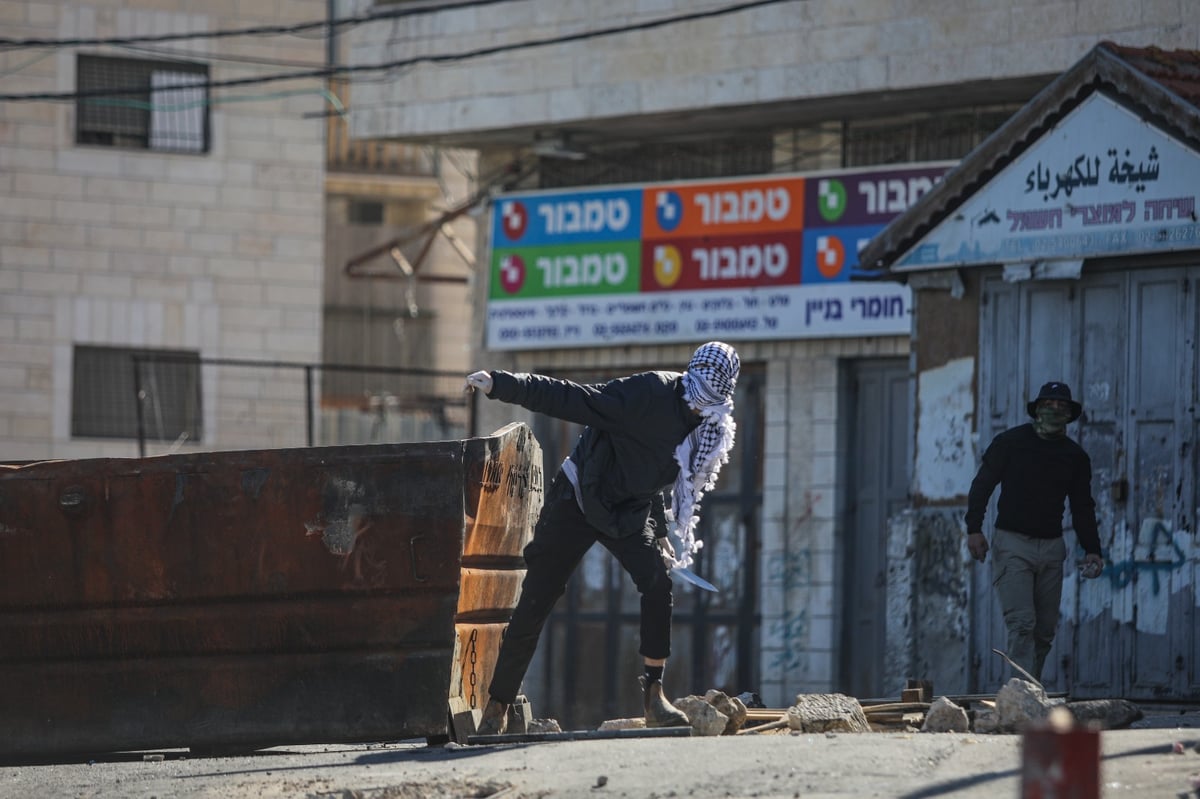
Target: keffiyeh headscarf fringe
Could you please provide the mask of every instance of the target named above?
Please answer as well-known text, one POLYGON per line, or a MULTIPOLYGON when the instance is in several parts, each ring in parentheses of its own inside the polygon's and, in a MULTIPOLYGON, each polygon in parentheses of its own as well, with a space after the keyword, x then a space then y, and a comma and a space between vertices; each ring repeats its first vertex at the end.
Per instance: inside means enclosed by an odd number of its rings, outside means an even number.
POLYGON ((703 543, 696 538, 695 531, 699 521, 699 506, 704 492, 714 489, 720 468, 727 462, 734 443, 736 427, 733 417, 733 395, 740 368, 740 359, 733 347, 720 342, 709 342, 696 350, 683 377, 685 401, 701 415, 704 421, 676 448, 675 459, 681 468, 674 486, 670 513, 680 544, 671 568, 690 566, 703 543))

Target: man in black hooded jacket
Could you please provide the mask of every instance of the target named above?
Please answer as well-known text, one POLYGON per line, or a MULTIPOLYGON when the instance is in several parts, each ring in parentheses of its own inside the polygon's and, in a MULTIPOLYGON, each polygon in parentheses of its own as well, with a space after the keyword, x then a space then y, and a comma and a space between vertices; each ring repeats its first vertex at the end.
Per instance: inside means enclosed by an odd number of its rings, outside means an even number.
POLYGON ((649 371, 595 385, 582 385, 537 374, 513 374, 500 370, 476 372, 467 378, 468 387, 481 390, 489 397, 585 426, 574 448, 546 490, 544 505, 525 555, 527 570, 520 597, 503 640, 478 733, 497 734, 505 731, 508 712, 535 651, 542 627, 572 574, 592 544, 600 542, 618 559, 641 593, 640 652, 644 660, 644 708, 647 727, 682 726, 690 722, 663 694, 662 679, 669 648, 673 599, 668 564, 688 565, 692 551, 676 554, 667 536, 671 519, 688 551, 701 493, 712 486, 733 442, 732 397, 741 364, 734 348, 720 342, 710 342, 697 349, 685 373, 649 371), (674 484, 670 516, 662 492, 674 484))

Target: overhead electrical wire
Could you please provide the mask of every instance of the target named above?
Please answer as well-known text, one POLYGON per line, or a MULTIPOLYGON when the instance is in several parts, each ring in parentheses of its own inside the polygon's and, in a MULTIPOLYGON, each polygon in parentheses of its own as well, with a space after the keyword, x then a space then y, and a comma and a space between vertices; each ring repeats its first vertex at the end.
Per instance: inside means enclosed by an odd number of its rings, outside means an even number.
MULTIPOLYGON (((373 64, 355 64, 249 77, 191 83, 177 88, 191 90, 224 88, 292 80, 331 78, 338 75, 383 71, 404 68, 423 63, 449 63, 526 49, 582 41, 625 33, 645 31, 686 22, 717 17, 755 8, 800 0, 753 0, 698 12, 694 12, 624 25, 495 45, 458 53, 420 55, 405 59, 373 64)), ((0 94, 0 101, 70 101, 95 97, 106 97, 145 93, 144 85, 69 92, 43 92, 11 94, 0 94)), ((166 91, 177 87, 164 87, 159 91, 166 91)))
POLYGON ((333 29, 380 21, 511 2, 515 0, 448 0, 436 6, 426 6, 378 11, 355 16, 311 21, 286 25, 268 25, 243 28, 141 35, 123 37, 46 39, 42 38, 15 39, 0 36, 0 49, 36 48, 49 47, 115 46, 172 41, 224 38, 242 36, 264 36, 292 34, 317 29, 333 29))

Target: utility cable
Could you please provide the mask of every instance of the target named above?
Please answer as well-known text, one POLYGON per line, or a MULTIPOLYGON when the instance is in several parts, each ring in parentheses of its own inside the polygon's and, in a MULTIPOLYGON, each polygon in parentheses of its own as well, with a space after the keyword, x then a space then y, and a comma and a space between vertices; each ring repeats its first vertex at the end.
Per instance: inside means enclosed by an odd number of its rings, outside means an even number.
MULTIPOLYGON (((385 63, 347 65, 269 75, 192 83, 177 87, 161 87, 155 91, 168 91, 174 88, 202 89, 215 89, 300 79, 322 79, 344 74, 353 74, 405 68, 421 63, 450 63, 531 48, 576 42, 625 33, 645 31, 686 22, 717 17, 746 10, 798 0, 754 0, 703 11, 661 18, 644 22, 505 44, 494 45, 460 53, 423 55, 385 63)), ((93 97, 115 96, 145 93, 145 86, 134 86, 71 92, 49 92, 10 94, 0 94, 0 101, 70 101, 93 97)))
POLYGON ((223 38, 241 36, 260 36, 293 34, 315 29, 334 29, 384 20, 431 14, 508 2, 514 0, 448 0, 438 5, 377 11, 355 16, 311 21, 286 25, 268 25, 234 29, 227 29, 103 38, 74 38, 52 39, 37 38, 17 39, 0 36, 0 48, 7 49, 51 47, 116 46, 173 41, 223 38))

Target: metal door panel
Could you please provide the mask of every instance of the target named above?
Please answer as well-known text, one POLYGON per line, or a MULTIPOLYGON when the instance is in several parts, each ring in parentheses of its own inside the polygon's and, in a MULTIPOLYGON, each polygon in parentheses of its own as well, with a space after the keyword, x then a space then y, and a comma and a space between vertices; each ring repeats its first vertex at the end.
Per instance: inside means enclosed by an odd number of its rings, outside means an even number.
MULTIPOLYGON (((1080 359, 1081 371, 1076 392, 1086 412, 1076 425, 1077 439, 1092 459, 1093 473, 1092 485, 1102 549, 1106 556, 1111 552, 1125 511, 1123 426, 1124 370, 1113 366, 1125 363, 1125 277, 1121 275, 1100 275, 1089 278, 1079 287, 1081 340, 1080 359)), ((1063 613, 1056 638, 1063 640, 1060 658, 1070 658, 1063 670, 1061 688, 1078 694, 1105 695, 1119 682, 1119 668, 1124 656, 1113 648, 1121 646, 1111 606, 1121 596, 1110 579, 1082 580, 1073 562, 1084 554, 1073 536, 1068 535, 1069 550, 1064 593, 1063 613)))
MULTIPOLYGON (((997 279, 986 280, 980 348, 980 448, 1003 428, 1025 421, 1024 401, 1044 380, 1056 375, 1073 385, 1086 410, 1073 432, 1091 457, 1101 543, 1109 566, 1101 580, 1083 581, 1071 570, 1064 586, 1063 618, 1044 676, 1049 690, 1070 690, 1075 696, 1182 697, 1200 695, 1196 666, 1200 653, 1196 630, 1196 473, 1200 465, 1195 449, 1200 411, 1196 335, 1200 310, 1194 290, 1200 266, 1093 273, 1067 285, 1003 284, 997 279), (1023 330, 1015 348, 1005 330, 1023 330), (1012 387, 1020 385, 1021 396, 1012 397, 1012 387)), ((989 660, 991 646, 999 646, 1005 636, 987 572, 976 566, 973 583, 975 688, 988 691, 1003 679, 1004 670, 989 660)), ((1083 552, 1068 531, 1069 567, 1083 552)))
POLYGON ((1131 326, 1129 371, 1130 421, 1131 516, 1127 520, 1131 548, 1125 551, 1133 613, 1126 630, 1132 663, 1131 688, 1136 695, 1152 697, 1178 694, 1186 689, 1185 654, 1189 652, 1195 605, 1184 600, 1192 595, 1186 548, 1194 533, 1187 531, 1193 510, 1183 500, 1191 492, 1191 475, 1185 473, 1187 442, 1183 417, 1188 410, 1183 402, 1195 377, 1188 372, 1191 359, 1183 356, 1196 320, 1188 313, 1186 276, 1183 270, 1150 270, 1131 274, 1130 299, 1131 326))
MULTIPOLYGON (((995 435, 1012 424, 1011 420, 1024 411, 1020 394, 1020 347, 1013 344, 1021 341, 1020 294, 1017 285, 995 279, 984 282, 983 293, 979 373, 979 431, 975 465, 995 435)), ((991 560, 982 564, 971 562, 971 600, 972 635, 970 660, 971 690, 989 691, 999 687, 1004 679, 1007 667, 992 652, 992 648, 1007 649, 1006 633, 993 588, 991 560)), ((985 520, 985 533, 989 533, 988 524, 994 519, 999 490, 990 499, 985 520)))
MULTIPOLYGON (((1072 361, 1072 338, 1075 322, 1073 296, 1075 286, 1064 286, 1058 281, 1048 284, 1023 287, 1024 318, 1026 322, 1026 336, 1022 343, 1023 364, 1021 385, 1025 390, 1024 397, 1033 396, 1043 383, 1052 380, 1061 380, 1071 383, 1076 370, 1072 361)), ((1017 416, 1021 423, 1028 419, 1024 402, 1018 402, 1017 416)), ((1004 339, 998 345, 1004 346, 1004 339)))
POLYGON ((842 617, 840 689, 857 696, 882 696, 887 610, 887 577, 886 542, 888 518, 907 502, 909 481, 908 426, 909 409, 908 368, 906 359, 873 359, 850 362, 845 377, 847 393, 843 418, 853 420, 848 433, 848 471, 849 494, 845 513, 842 561, 842 617))

